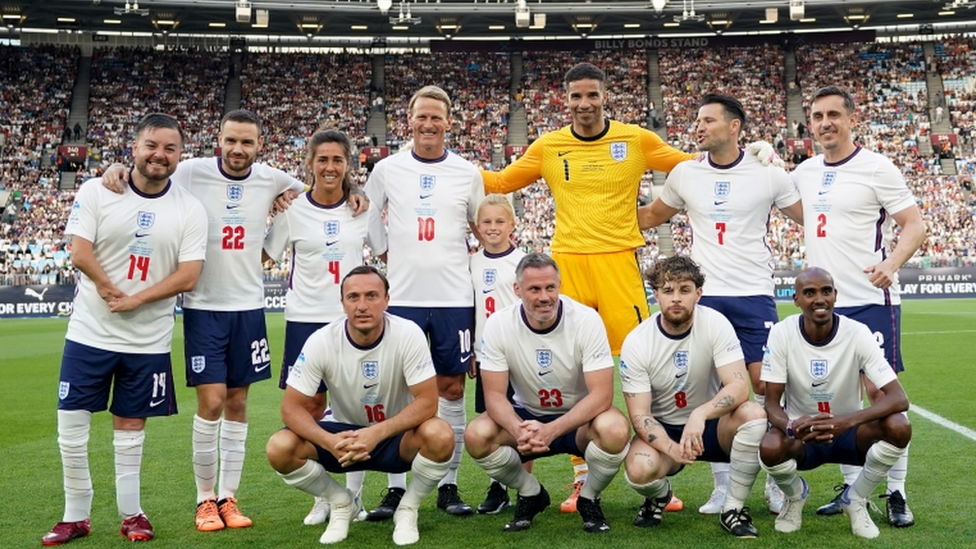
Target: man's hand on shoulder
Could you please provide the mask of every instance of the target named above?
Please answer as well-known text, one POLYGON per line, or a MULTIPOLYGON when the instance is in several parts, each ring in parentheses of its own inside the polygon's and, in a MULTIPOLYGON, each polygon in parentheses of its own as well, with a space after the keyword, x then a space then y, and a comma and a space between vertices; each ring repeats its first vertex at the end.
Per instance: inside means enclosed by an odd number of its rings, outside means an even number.
POLYGON ((123 164, 115 163, 105 170, 102 176, 102 185, 107 189, 117 194, 122 194, 128 181, 129 173, 123 164))
POLYGON ((287 190, 280 194, 278 196, 273 203, 271 214, 273 216, 288 209, 295 198, 299 197, 299 193, 291 190, 287 190))
POLYGON ((763 166, 773 165, 780 168, 785 168, 786 165, 783 159, 776 154, 775 150, 771 144, 765 141, 758 141, 749 144, 746 148, 746 152, 754 156, 760 161, 763 166))

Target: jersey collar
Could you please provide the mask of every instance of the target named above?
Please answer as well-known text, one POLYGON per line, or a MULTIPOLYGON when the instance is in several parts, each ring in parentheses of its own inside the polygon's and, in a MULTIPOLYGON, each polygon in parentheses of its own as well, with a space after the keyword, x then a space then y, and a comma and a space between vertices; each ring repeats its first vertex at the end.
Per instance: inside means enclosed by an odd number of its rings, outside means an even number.
POLYGON ((234 176, 227 173, 223 170, 222 163, 222 157, 214 157, 217 163, 217 167, 220 174, 227 179, 235 181, 242 181, 247 179, 251 174, 253 170, 253 166, 249 167, 248 173, 243 176, 234 176))
POLYGON ((857 145, 852 153, 843 159, 839 161, 831 163, 832 162, 827 162, 824 158, 824 166, 829 167, 833 167, 842 165, 848 162, 854 158, 862 149, 861 145, 857 145))
POLYGON ((133 170, 129 171, 128 186, 134 193, 143 198, 152 199, 160 198, 167 194, 172 185, 171 179, 168 180, 166 185, 162 191, 154 194, 145 193, 139 190, 133 183, 133 170))
POLYGON ((499 253, 493 253, 486 251, 488 250, 483 250, 484 256, 489 259, 496 259, 506 257, 512 253, 517 249, 511 242, 509 247, 506 251, 499 253))
POLYGON ((674 335, 670 334, 663 328, 662 323, 662 315, 658 314, 656 317, 656 323, 657 327, 662 335, 669 339, 674 340, 681 340, 685 338, 689 335, 693 328, 693 324, 688 330, 680 334, 674 335))
POLYGON ((558 304, 557 315, 556 319, 552 326, 543 330, 537 330, 531 327, 528 320, 524 309, 524 305, 519 305, 519 311, 524 325, 532 332, 536 334, 543 335, 548 334, 556 330, 560 325, 563 314, 563 302, 561 298, 558 304))
POLYGON ((832 330, 825 340, 818 342, 811 340, 805 329, 804 319, 803 315, 798 315, 799 329, 801 335, 806 342, 815 347, 823 347, 831 343, 835 337, 838 331, 840 322, 839 317, 835 312, 832 319, 833 323, 832 330))
POLYGON ((588 142, 592 142, 597 141, 601 139, 606 136, 610 129, 611 121, 609 118, 604 118, 605 126, 603 130, 599 134, 589 137, 581 136, 575 132, 575 130, 570 124, 570 130, 573 136, 577 139, 581 141, 588 142))
POLYGON ((351 337, 348 330, 348 317, 344 321, 343 329, 347 340, 350 345, 357 350, 366 351, 377 348, 376 347, 381 343, 384 338, 388 324, 386 314, 384 314, 383 328, 382 332, 375 342, 366 346, 361 346, 355 343, 351 337))

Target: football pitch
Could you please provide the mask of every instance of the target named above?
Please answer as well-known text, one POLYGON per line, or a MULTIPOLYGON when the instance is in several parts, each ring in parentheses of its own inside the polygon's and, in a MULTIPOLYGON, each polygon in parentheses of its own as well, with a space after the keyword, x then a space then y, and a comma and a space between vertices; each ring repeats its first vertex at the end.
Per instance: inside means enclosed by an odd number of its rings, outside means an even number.
MULTIPOLYGON (((804 510, 802 531, 787 535, 775 532, 763 499, 763 472, 747 501, 760 534, 758 540, 737 541, 721 529, 717 516, 698 515, 697 509, 710 495, 712 479, 707 463, 693 465, 672 479, 675 493, 686 502, 683 512, 666 514, 661 527, 640 530, 631 525, 642 498, 626 486, 621 472, 603 495, 603 508, 612 529, 607 535, 584 534, 579 516, 560 514, 557 504, 568 495, 572 469, 566 456, 537 461, 534 471, 552 495, 553 506, 536 518, 531 531, 505 534, 501 528, 512 516, 511 508, 495 516, 451 517, 435 508, 435 494, 426 500, 419 517, 420 547, 545 548, 744 547, 807 549, 860 547, 911 548, 976 546, 976 439, 976 417, 972 406, 976 377, 973 359, 976 336, 976 300, 911 300, 903 303, 903 353, 907 369, 900 378, 914 407, 910 414, 914 430, 907 489, 917 525, 900 531, 887 526, 882 515, 872 514, 881 531, 880 539, 869 541, 854 537, 846 516, 818 517, 815 508, 830 499, 841 476, 833 464, 804 474, 813 490, 804 510)), ((180 415, 148 421, 142 476, 142 504, 158 535, 150 546, 159 549, 316 547, 324 526, 303 526, 302 521, 311 504, 311 497, 285 485, 264 459, 264 443, 280 425, 278 409, 281 393, 275 380, 251 387, 247 457, 238 501, 243 511, 255 521, 252 529, 199 533, 193 527, 195 492, 191 463, 190 434, 195 405, 194 393, 184 386, 181 327, 177 325, 173 351, 180 415)), ((0 549, 38 547, 40 537, 62 517, 63 498, 56 428, 58 371, 67 319, 0 320, 0 549)), ((70 542, 79 549, 111 548, 130 543, 117 533, 111 417, 107 412, 94 415, 89 451, 95 493, 91 537, 70 542)), ((353 523, 348 539, 336 547, 357 548, 392 547, 392 523, 353 523)), ((489 481, 467 455, 458 478, 464 500, 475 507, 481 500, 489 481)), ((362 497, 368 509, 376 505, 385 491, 385 475, 369 472, 362 497)), ((267 315, 273 360, 280 361, 284 322, 281 313, 267 315)), ((781 317, 799 311, 790 303, 780 303, 781 317)), ((469 383, 468 418, 473 417, 473 383, 469 383)), ((616 406, 625 409, 618 389, 616 406)), ((884 500, 872 498, 884 510, 884 500)))

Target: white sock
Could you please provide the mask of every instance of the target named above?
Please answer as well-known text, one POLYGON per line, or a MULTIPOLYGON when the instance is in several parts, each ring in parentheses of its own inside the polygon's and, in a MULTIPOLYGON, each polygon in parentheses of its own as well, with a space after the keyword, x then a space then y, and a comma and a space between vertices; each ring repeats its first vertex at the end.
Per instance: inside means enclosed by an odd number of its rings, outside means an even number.
POLYGON ((514 448, 507 446, 502 446, 494 452, 483 458, 473 460, 483 468, 488 476, 506 486, 517 490, 519 495, 530 497, 537 495, 541 492, 541 485, 535 477, 524 470, 518 453, 514 448))
POLYGON ((365 477, 365 471, 354 471, 346 473, 345 485, 353 494, 357 494, 361 493, 365 477))
POLYGON ((411 480, 400 502, 400 506, 405 508, 418 509, 423 499, 431 493, 451 467, 451 461, 443 462, 435 462, 423 456, 418 453, 414 459, 411 468, 411 480))
POLYGON ((221 420, 206 420, 194 414, 193 423, 192 448, 193 454, 193 467, 197 492, 197 503, 210 499, 215 498, 214 488, 216 484, 218 450, 218 433, 221 420))
POLYGON ((841 464, 840 469, 844 479, 844 483, 848 485, 853 485, 854 482, 860 474, 861 470, 860 466, 853 465, 841 464))
POLYGON ((138 515, 142 513, 140 498, 140 473, 145 435, 144 430, 114 430, 114 447, 117 501, 118 510, 124 520, 138 515))
POLYGON ((666 496, 670 488, 670 484, 667 478, 658 479, 642 485, 635 484, 627 475, 625 470, 625 477, 627 484, 639 494, 649 499, 657 499, 666 496))
POLYGON ((407 486, 406 477, 406 473, 388 473, 388 488, 399 488, 405 490, 407 486))
POLYGON ((221 421, 220 436, 220 464, 219 487, 219 499, 234 497, 239 486, 245 457, 245 443, 249 424, 225 419, 221 421))
POLYGON ((755 482, 756 477, 760 469, 759 458, 759 446, 767 427, 767 420, 763 418, 749 421, 739 426, 733 438, 730 452, 729 477, 728 489, 723 510, 742 509, 755 482))
POLYGON ((84 410, 58 410, 58 441, 63 469, 63 481, 65 496, 64 522, 77 522, 90 518, 93 492, 89 467, 87 447, 90 431, 91 413, 84 410))
POLYGON ((907 502, 907 495, 905 487, 908 465, 908 454, 910 447, 910 443, 905 449, 903 455, 895 463, 888 472, 887 479, 887 493, 891 493, 898 490, 907 502))
POLYGON ((465 405, 465 400, 463 395, 461 399, 455 400, 448 400, 442 397, 438 398, 438 417, 446 421, 452 428, 454 432, 455 442, 454 453, 450 462, 450 467, 448 473, 440 482, 440 486, 447 484, 457 484, 457 472, 462 460, 464 447, 464 432, 466 424, 465 405))
POLYGON ((803 485, 802 480, 797 473, 797 467, 795 459, 790 459, 782 463, 771 467, 761 463, 761 467, 775 480, 777 485, 787 498, 797 498, 802 495, 803 485))
POLYGON ((885 441, 878 441, 869 448, 866 455, 865 464, 859 476, 851 486, 849 492, 851 499, 867 499, 885 478, 889 470, 904 453, 904 449, 896 447, 885 441))
POLYGON ((349 491, 332 478, 321 464, 313 460, 306 460, 305 464, 291 473, 279 474, 286 484, 317 497, 324 497, 332 504, 344 505, 350 503, 349 491))
POLYGON ((713 488, 716 490, 727 490, 729 486, 729 464, 718 462, 711 463, 711 467, 713 478, 713 488))
POLYGON ((596 443, 591 441, 587 446, 584 452, 586 461, 588 465, 588 477, 581 488, 580 496, 592 500, 597 499, 605 488, 610 484, 619 470, 628 451, 629 445, 617 454, 610 454, 598 447, 596 443))

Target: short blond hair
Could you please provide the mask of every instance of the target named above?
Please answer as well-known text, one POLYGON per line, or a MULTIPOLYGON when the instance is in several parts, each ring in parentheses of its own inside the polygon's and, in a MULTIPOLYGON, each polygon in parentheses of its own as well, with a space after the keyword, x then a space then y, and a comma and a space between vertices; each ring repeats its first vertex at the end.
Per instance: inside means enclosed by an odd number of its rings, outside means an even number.
POLYGON ((412 116, 416 102, 420 97, 434 99, 441 102, 445 105, 447 115, 450 116, 452 107, 451 99, 445 90, 437 86, 432 85, 428 85, 417 91, 411 98, 408 105, 408 113, 412 116))
POLYGON ((479 204, 477 210, 477 217, 480 218, 481 212, 484 207, 491 205, 496 205, 502 207, 509 217, 511 221, 515 222, 515 213, 513 207, 507 197, 501 194, 494 193, 486 195, 484 199, 479 204))

